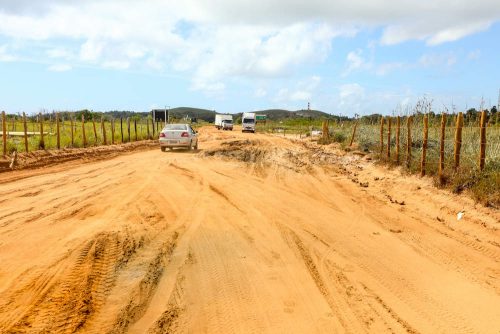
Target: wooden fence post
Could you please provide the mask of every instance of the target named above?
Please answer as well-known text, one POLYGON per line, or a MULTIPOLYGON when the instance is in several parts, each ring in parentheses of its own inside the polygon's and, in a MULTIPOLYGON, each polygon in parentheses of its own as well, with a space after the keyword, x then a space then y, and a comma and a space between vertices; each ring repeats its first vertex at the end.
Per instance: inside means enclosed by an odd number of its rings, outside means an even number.
POLYGON ((380 154, 384 153, 383 152, 384 146, 384 118, 382 115, 380 123, 380 154))
POLYGON ((407 121, 407 144, 406 161, 406 165, 409 170, 411 166, 411 161, 412 139, 411 134, 412 116, 408 116, 407 121))
POLYGON ((458 170, 460 163, 460 156, 462 140, 462 129, 464 120, 463 119, 463 114, 464 113, 460 112, 457 116, 456 123, 455 135, 454 156, 454 167, 455 171, 458 170))
POLYGON ((426 156, 428 140, 428 115, 424 115, 423 122, 423 143, 422 147, 421 168, 421 176, 425 176, 426 172, 426 156))
POLYGON ((5 111, 2 111, 2 130, 3 148, 3 155, 6 156, 7 154, 7 128, 6 119, 6 115, 5 111))
POLYGON ((70 119, 71 133, 71 147, 74 147, 74 124, 73 115, 70 115, 70 119))
POLYGON ((138 120, 134 119, 134 125, 135 141, 139 140, 138 139, 137 128, 137 121, 138 120))
POLYGON ((155 135, 155 125, 154 118, 151 119, 152 127, 152 136, 154 139, 155 135))
POLYGON ((122 144, 124 140, 123 129, 123 120, 121 116, 120 119, 120 124, 121 138, 121 142, 122 144))
POLYGON ((131 140, 131 134, 130 123, 130 119, 128 116, 126 120, 127 125, 128 137, 128 142, 132 141, 131 140))
POLYGON ((98 138, 96 128, 95 120, 95 116, 92 117, 93 128, 95 139, 95 140, 94 144, 97 145, 98 138))
POLYGON ((400 160, 400 116, 397 116, 396 129, 396 162, 399 166, 400 160))
POLYGON ((26 115, 24 111, 23 114, 23 120, 24 138, 25 148, 25 152, 28 152, 29 150, 28 144, 27 125, 26 115))
POLYGON ((445 113, 442 113, 441 121, 440 136, 440 149, 439 164, 439 168, 438 173, 439 183, 442 185, 444 182, 444 159, 445 139, 446 115, 445 113))
POLYGON ((391 117, 389 117, 387 118, 388 126, 388 131, 387 148, 387 157, 388 161, 390 161, 390 157, 391 143, 391 117))
POLYGON ((82 144, 85 149, 87 143, 86 139, 85 126, 85 120, 83 112, 82 115, 82 144))
POLYGON ((104 118, 102 116, 101 118, 101 126, 103 138, 103 144, 106 145, 107 145, 106 131, 105 126, 104 118))
POLYGON ((482 111, 481 115, 480 128, 480 150, 479 163, 479 167, 481 171, 484 169, 485 163, 486 140, 486 122, 487 116, 486 111, 482 111))
POLYGON ((348 146, 352 146, 354 140, 357 127, 359 120, 357 120, 354 125, 352 134, 350 142, 350 145, 348 146))
POLYGON ((115 120, 113 117, 111 120, 111 144, 114 145, 115 129, 115 120))
POLYGON ((57 149, 60 149, 60 130, 59 117, 59 113, 56 113, 55 118, 56 116, 56 131, 57 145, 57 149))
POLYGON ((39 113, 40 131, 40 137, 39 148, 43 150, 44 149, 45 149, 44 139, 43 124, 43 117, 42 113, 39 113))
POLYGON ((149 126, 149 120, 150 119, 146 118, 146 122, 147 134, 147 139, 149 140, 151 139, 150 135, 149 126))
MULTIPOLYGON (((325 144, 327 143, 329 138, 328 127, 327 120, 323 120, 322 125, 322 135, 323 143, 325 144)), ((283 128, 283 132, 285 136, 285 128, 283 128)))

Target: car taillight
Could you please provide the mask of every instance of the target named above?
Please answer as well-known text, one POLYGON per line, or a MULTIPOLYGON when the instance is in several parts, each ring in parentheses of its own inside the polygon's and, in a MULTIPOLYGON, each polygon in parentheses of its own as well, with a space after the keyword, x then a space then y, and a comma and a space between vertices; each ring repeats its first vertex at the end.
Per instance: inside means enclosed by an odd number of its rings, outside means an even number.
POLYGON ((189 136, 188 132, 183 132, 181 135, 181 137, 189 137, 189 136))
POLYGON ((163 133, 160 133, 159 137, 162 138, 166 137, 165 133, 161 132, 163 133))

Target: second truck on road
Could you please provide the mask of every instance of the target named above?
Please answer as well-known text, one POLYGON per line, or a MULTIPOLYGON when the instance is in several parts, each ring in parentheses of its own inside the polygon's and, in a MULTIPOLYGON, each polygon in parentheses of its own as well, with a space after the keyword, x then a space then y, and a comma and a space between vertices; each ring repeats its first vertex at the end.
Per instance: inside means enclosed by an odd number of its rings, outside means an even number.
POLYGON ((255 133, 256 115, 255 113, 250 113, 246 112, 242 114, 242 132, 250 132, 255 133))
POLYGON ((233 130, 233 117, 232 115, 222 114, 216 114, 215 117, 215 126, 218 130, 222 129, 223 130, 233 130))

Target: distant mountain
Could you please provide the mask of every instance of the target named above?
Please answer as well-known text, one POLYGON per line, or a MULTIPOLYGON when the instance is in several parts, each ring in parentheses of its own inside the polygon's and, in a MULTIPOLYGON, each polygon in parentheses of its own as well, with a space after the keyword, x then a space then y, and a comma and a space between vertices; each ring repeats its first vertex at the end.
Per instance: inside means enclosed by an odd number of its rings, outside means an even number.
MULTIPOLYGON (((317 110, 300 110, 292 111, 281 109, 266 109, 268 110, 249 111, 257 114, 266 115, 268 120, 276 121, 278 120, 303 118, 312 119, 320 119, 324 118, 333 119, 339 119, 340 117, 317 110)), ((214 122, 216 112, 212 110, 188 107, 177 107, 175 108, 169 109, 171 118, 182 119, 186 117, 195 118, 209 122, 214 122)), ((109 111, 105 113, 114 117, 127 117, 137 115, 144 117, 149 115, 149 113, 136 113, 128 111, 109 111)), ((242 112, 233 114, 235 121, 242 118, 242 112)), ((347 119, 347 117, 343 117, 342 118, 347 119)))
POLYGON ((292 111, 280 109, 269 109, 267 110, 254 111, 256 112, 254 113, 266 115, 269 120, 280 120, 288 118, 309 118, 313 119, 324 118, 330 118, 333 116, 322 111, 314 110, 302 110, 292 111))
MULTIPOLYGON (((333 116, 324 112, 316 110, 302 110, 292 111, 280 109, 269 109, 267 110, 251 111, 260 114, 266 115, 269 120, 280 120, 290 118, 309 118, 313 119, 324 118, 332 118, 333 116)), ((210 122, 214 121, 216 112, 210 110, 197 108, 185 107, 170 108, 170 116, 179 119, 186 117, 195 117, 210 122)), ((235 119, 241 118, 242 113, 236 113, 234 114, 235 119)))
POLYGON ((209 122, 214 122, 215 116, 216 113, 212 110, 202 109, 198 108, 184 107, 179 107, 170 109, 170 116, 177 119, 181 119, 187 116, 191 118, 195 117, 195 118, 209 122))

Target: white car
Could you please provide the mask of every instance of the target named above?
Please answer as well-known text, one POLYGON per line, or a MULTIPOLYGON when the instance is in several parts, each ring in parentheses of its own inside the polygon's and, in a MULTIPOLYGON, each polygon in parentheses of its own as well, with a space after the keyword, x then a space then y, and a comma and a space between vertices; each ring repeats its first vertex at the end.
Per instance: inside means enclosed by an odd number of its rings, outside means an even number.
POLYGON ((167 124, 162 130, 159 136, 159 140, 161 151, 165 151, 167 148, 171 149, 175 147, 181 147, 189 149, 198 149, 198 139, 197 132, 188 124, 167 124))

